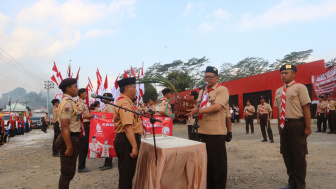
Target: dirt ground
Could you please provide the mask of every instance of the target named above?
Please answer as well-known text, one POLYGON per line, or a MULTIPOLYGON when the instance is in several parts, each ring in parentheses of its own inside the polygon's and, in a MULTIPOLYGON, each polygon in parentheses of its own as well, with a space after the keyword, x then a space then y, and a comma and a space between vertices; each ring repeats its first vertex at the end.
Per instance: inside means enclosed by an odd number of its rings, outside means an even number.
MULTIPOLYGON (((227 144, 228 160, 228 177, 227 188, 243 189, 248 188, 268 189, 280 187, 286 185, 287 177, 282 157, 279 151, 279 135, 275 124, 272 125, 275 143, 264 143, 260 142, 262 138, 259 125, 255 125, 255 134, 245 134, 245 128, 244 123, 236 123, 232 125, 233 131, 233 140, 227 144)), ((50 127, 47 133, 43 133, 39 130, 35 130, 23 136, 17 136, 11 139, 10 143, 0 147, 0 188, 57 188, 60 171, 60 159, 51 156, 51 151, 53 135, 53 131, 50 127)), ((336 182, 336 134, 329 135, 324 133, 316 133, 316 124, 312 124, 313 133, 308 139, 308 149, 307 162, 308 166, 307 175, 307 188, 335 188, 336 182)), ((113 170, 101 171, 97 168, 103 164, 103 159, 87 159, 87 167, 92 169, 92 172, 86 173, 77 173, 71 183, 70 187, 79 189, 92 188, 98 189, 109 188, 117 188, 118 184, 118 179, 117 158, 113 158, 113 170)), ((185 125, 174 125, 173 135, 178 137, 187 138, 187 129, 185 125)))

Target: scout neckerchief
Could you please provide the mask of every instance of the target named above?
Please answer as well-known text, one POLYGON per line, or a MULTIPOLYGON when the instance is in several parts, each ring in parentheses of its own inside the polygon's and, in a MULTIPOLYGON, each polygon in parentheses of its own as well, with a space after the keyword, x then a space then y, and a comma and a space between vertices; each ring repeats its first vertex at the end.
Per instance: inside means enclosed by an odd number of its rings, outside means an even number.
MULTIPOLYGON (((213 87, 209 89, 208 90, 204 95, 201 103, 201 109, 205 108, 207 105, 208 100, 209 96, 209 92, 210 92, 215 89, 213 87)), ((199 114, 199 119, 202 119, 203 118, 203 114, 199 114)), ((220 86, 218 83, 216 88, 220 86)))
POLYGON ((318 105, 318 114, 320 117, 321 108, 320 110, 321 103, 321 101, 318 105))
POLYGON ((246 108, 246 112, 245 113, 247 118, 248 116, 248 105, 246 108))
POLYGON ((280 128, 281 126, 282 130, 285 125, 285 111, 286 95, 287 87, 289 87, 295 84, 296 82, 294 81, 291 85, 287 85, 285 84, 283 89, 282 96, 281 110, 280 115, 280 128))
POLYGON ((329 115, 330 107, 330 101, 328 101, 327 112, 328 116, 329 115))

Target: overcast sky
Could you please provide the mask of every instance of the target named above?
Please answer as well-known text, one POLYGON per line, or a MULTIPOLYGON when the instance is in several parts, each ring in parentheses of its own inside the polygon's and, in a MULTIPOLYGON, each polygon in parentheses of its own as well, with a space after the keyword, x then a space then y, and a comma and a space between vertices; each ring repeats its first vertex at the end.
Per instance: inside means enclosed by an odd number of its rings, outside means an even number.
POLYGON ((53 73, 51 70, 54 60, 64 76, 70 59, 74 77, 80 65, 80 87, 86 87, 88 75, 92 80, 96 80, 95 72, 98 67, 103 77, 108 74, 111 86, 114 79, 117 75, 132 66, 140 67, 143 61, 146 68, 157 62, 168 63, 179 59, 185 61, 193 57, 200 58, 204 56, 210 59, 210 64, 219 68, 222 63, 227 62, 234 64, 248 56, 261 57, 273 62, 291 52, 313 49, 314 51, 309 61, 322 59, 329 60, 336 57, 336 0, 258 0, 253 1, 243 0, 207 0, 199 1, 167 0, 163 1, 155 0, 117 0, 113 1, 103 0, 9 0, 0 0, 0 94, 18 87, 23 87, 30 91, 38 91, 44 88, 44 80, 49 80, 53 73))

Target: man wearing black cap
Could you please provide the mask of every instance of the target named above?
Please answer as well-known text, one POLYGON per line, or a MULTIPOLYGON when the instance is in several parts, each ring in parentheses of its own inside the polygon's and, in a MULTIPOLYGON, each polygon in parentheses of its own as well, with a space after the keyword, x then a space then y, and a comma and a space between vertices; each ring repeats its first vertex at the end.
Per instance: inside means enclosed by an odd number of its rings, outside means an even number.
POLYGON ((319 101, 317 105, 317 109, 315 115, 315 116, 317 119, 317 129, 319 129, 315 132, 321 132, 325 133, 326 131, 326 116, 327 102, 322 98, 324 98, 323 95, 318 95, 319 101), (323 130, 322 132, 321 126, 323 122, 323 130))
MULTIPOLYGON (((139 151, 141 140, 141 136, 143 133, 142 122, 139 116, 133 113, 126 110, 115 107, 114 110, 114 120, 116 136, 114 141, 115 149, 118 158, 119 180, 119 189, 132 189, 132 180, 134 176, 136 167, 137 159, 139 151)), ((136 80, 133 76, 132 78, 125 78, 121 80, 117 81, 121 93, 116 103, 116 105, 120 106, 129 110, 136 111, 132 99, 136 98, 136 86, 135 84, 136 80)))
MULTIPOLYGON (((114 113, 114 109, 113 105, 110 105, 111 101, 104 99, 103 100, 104 104, 105 103, 104 109, 103 107, 102 112, 107 113, 114 113)), ((112 160, 114 159, 110 158, 105 158, 104 165, 98 168, 102 169, 100 170, 105 170, 112 169, 113 163, 112 165, 112 160)), ((103 96, 111 97, 112 99, 113 95, 110 93, 104 93, 103 96)))
POLYGON ((267 103, 265 102, 266 98, 263 96, 259 97, 261 104, 258 105, 257 110, 257 122, 260 123, 260 128, 262 133, 263 139, 261 142, 267 142, 266 129, 267 127, 267 131, 269 139, 271 143, 274 143, 272 131, 270 123, 270 120, 272 116, 272 110, 271 106, 267 103))
POLYGON ((52 146, 53 156, 54 157, 59 157, 59 152, 57 151, 55 143, 58 136, 61 132, 59 125, 58 118, 59 109, 58 108, 60 101, 58 99, 54 99, 50 102, 53 104, 53 121, 54 137, 52 146))
POLYGON ((280 67, 281 78, 285 85, 276 90, 274 106, 278 108, 279 115, 278 116, 278 125, 280 136, 280 153, 282 154, 289 178, 288 179, 288 185, 281 189, 304 189, 306 185, 305 181, 307 164, 306 161, 306 154, 308 153, 307 146, 307 138, 311 133, 311 121, 310 106, 311 102, 306 85, 295 83, 296 70, 297 72, 296 66, 287 64, 280 67))
POLYGON ((327 107, 326 114, 327 114, 326 116, 328 120, 328 124, 330 129, 330 133, 329 131, 328 134, 332 134, 335 133, 336 135, 336 121, 335 108, 336 104, 334 100, 331 98, 331 94, 326 94, 327 98, 327 107))
POLYGON ((79 111, 73 98, 77 96, 78 91, 77 84, 77 79, 71 78, 66 78, 60 83, 59 87, 63 92, 63 96, 60 102, 59 107, 59 121, 61 128, 61 134, 59 140, 61 143, 60 151, 61 159, 61 173, 59 181, 59 188, 69 188, 70 181, 72 180, 76 172, 76 166, 77 158, 79 150, 79 139, 81 130, 80 119, 81 112, 79 111))
POLYGON ((251 105, 251 101, 249 100, 247 100, 246 105, 244 109, 244 114, 246 125, 246 134, 250 133, 249 132, 249 125, 251 128, 251 132, 253 135, 254 131, 253 114, 255 113, 255 109, 254 106, 251 105))
MULTIPOLYGON (((192 130, 195 120, 196 119, 191 116, 189 116, 187 121, 188 129, 188 136, 189 140, 192 140, 199 141, 198 134, 199 133, 192 133, 192 130)), ((198 98, 198 94, 199 95, 197 91, 191 91, 190 96, 190 100, 194 100, 195 102, 198 98)))
POLYGON ((78 173, 90 172, 92 170, 88 168, 86 166, 86 160, 88 152, 89 139, 90 127, 90 120, 93 116, 94 115, 90 114, 89 110, 85 102, 84 101, 87 97, 87 93, 85 88, 82 88, 78 90, 78 97, 77 106, 81 112, 81 122, 84 126, 84 135, 80 137, 79 155, 78 160, 78 173))
MULTIPOLYGON (((226 121, 226 110, 225 106, 227 105, 229 98, 229 93, 227 88, 218 84, 218 70, 214 67, 208 66, 206 69, 204 79, 208 84, 204 90, 204 96, 201 102, 201 107, 199 111, 199 118, 198 125, 200 126, 198 129, 199 137, 200 141, 206 143, 207 155, 207 188, 226 188, 227 172, 227 164, 226 141, 226 137, 232 138, 232 133, 227 132, 226 121)), ((197 107, 190 110, 189 116, 196 115, 197 113, 197 107)), ((201 101, 201 96, 199 96, 198 101, 201 101)), ((202 94, 202 91, 199 92, 202 94)))
POLYGON ((168 88, 164 88, 162 91, 163 96, 164 96, 160 105, 159 115, 160 114, 164 116, 168 116, 169 115, 172 116, 173 115, 171 107, 171 105, 169 104, 166 112, 167 103, 168 105, 168 100, 169 100, 171 96, 171 92, 173 92, 168 88), (168 112, 168 115, 167 114, 168 112))

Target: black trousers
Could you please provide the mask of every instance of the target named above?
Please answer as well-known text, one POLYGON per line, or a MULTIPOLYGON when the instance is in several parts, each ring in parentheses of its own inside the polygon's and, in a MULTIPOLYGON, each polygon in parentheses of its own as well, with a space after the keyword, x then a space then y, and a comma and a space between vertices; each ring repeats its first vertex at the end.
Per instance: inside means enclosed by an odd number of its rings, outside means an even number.
POLYGON ((329 114, 327 114, 328 123, 330 130, 330 132, 336 132, 336 119, 335 110, 331 110, 330 109, 329 114))
POLYGON ((225 189, 226 187, 227 175, 227 162, 226 141, 226 136, 224 135, 211 135, 199 134, 199 137, 200 141, 205 143, 206 144, 207 156, 208 157, 207 162, 207 189, 225 189))
MULTIPOLYGON (((132 181, 135 173, 137 161, 137 159, 139 157, 133 158, 129 155, 132 151, 132 147, 125 133, 117 133, 114 141, 115 149, 118 159, 119 179, 119 189, 132 189, 132 181)), ((141 135, 135 133, 135 137, 136 141, 139 151, 140 151, 141 137, 141 135)))
POLYGON ((88 153, 89 140, 90 126, 90 122, 84 122, 85 134, 85 136, 80 137, 79 141, 80 143, 79 149, 78 164, 78 169, 84 169, 86 166, 86 160, 88 153))
POLYGON ((323 122, 323 130, 325 133, 326 129, 326 120, 325 113, 320 113, 320 115, 317 115, 317 127, 318 131, 322 131, 322 128, 321 127, 323 122))
POLYGON ((271 127, 270 122, 267 121, 268 115, 269 114, 265 114, 261 115, 260 113, 259 117, 260 119, 260 126, 262 134, 264 140, 267 140, 266 132, 266 128, 267 128, 267 132, 268 134, 269 140, 273 140, 272 128, 271 127))
POLYGON ((197 133, 192 133, 192 131, 193 125, 188 125, 188 136, 189 140, 199 141, 199 134, 197 133))
POLYGON ((65 156, 66 146, 64 141, 62 144, 60 156, 61 166, 61 173, 59 181, 59 189, 68 189, 70 184, 70 182, 73 178, 76 172, 76 165, 79 148, 79 137, 71 136, 71 140, 73 149, 73 153, 71 157, 69 157, 65 156))
POLYGON ((251 128, 251 133, 254 133, 254 126, 253 119, 253 115, 246 116, 245 114, 246 129, 247 134, 249 131, 249 125, 251 128))
POLYGON ((283 156, 284 162, 286 166, 288 177, 289 175, 288 184, 294 187, 301 188, 305 188, 306 184, 305 182, 307 165, 306 160, 306 154, 308 154, 307 141, 304 135, 305 124, 303 120, 301 121, 289 122, 285 122, 285 125, 283 129, 280 129, 280 151, 283 156))
POLYGON ((58 136, 61 132, 59 125, 59 122, 55 122, 54 125, 54 136, 53 140, 52 149, 53 155, 57 155, 58 153, 58 149, 57 151, 55 143, 58 136))

